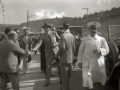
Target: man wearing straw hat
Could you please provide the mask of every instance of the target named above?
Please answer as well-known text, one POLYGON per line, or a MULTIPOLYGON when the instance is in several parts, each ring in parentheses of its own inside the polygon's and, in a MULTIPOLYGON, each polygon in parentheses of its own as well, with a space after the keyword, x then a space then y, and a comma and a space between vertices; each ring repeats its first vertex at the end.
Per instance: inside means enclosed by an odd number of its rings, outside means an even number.
POLYGON ((45 46, 45 50, 46 64, 46 81, 44 85, 45 87, 49 85, 50 80, 51 68, 52 67, 50 59, 51 59, 51 57, 55 56, 53 55, 57 53, 58 49, 59 42, 58 44, 57 40, 61 39, 60 38, 56 32, 54 31, 50 31, 51 25, 47 24, 49 23, 44 23, 44 26, 41 27, 44 28, 45 32, 41 37, 39 41, 36 45, 33 50, 37 50, 41 45, 44 40, 45 46))
POLYGON ((89 89, 93 89, 93 83, 98 82, 99 82, 103 85, 105 85, 106 80, 106 76, 105 65, 104 56, 108 54, 109 53, 109 49, 108 45, 106 41, 103 37, 98 36, 97 31, 100 26, 100 23, 95 21, 92 21, 87 24, 87 25, 89 29, 89 35, 83 38, 81 44, 79 48, 78 57, 78 62, 80 66, 81 68, 82 66, 82 72, 83 86, 83 90, 89 89))
MULTIPOLYGON (((31 50, 32 46, 31 48, 32 43, 32 39, 30 38, 29 33, 30 28, 24 27, 23 28, 23 36, 21 36, 19 42, 20 40, 19 44, 21 48, 27 51, 31 51, 31 50)), ((27 64, 30 60, 31 62, 32 57, 31 59, 31 55, 27 55, 29 56, 24 56, 23 59, 23 74, 29 74, 29 72, 27 71, 28 67, 27 64)))

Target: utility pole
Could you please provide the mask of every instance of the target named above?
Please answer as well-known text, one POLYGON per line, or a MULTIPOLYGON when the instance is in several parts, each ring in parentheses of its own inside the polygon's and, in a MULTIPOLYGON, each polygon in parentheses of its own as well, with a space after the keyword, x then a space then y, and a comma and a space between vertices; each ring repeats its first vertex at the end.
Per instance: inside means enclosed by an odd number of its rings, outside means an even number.
POLYGON ((29 17, 29 11, 27 9, 27 28, 28 30, 28 25, 29 19, 28 21, 29 17))
MULTIPOLYGON (((83 11, 83 9, 87 10, 87 21, 86 25, 87 27, 88 21, 88 8, 82 8, 83 11)), ((88 31, 88 26, 87 29, 88 31)))

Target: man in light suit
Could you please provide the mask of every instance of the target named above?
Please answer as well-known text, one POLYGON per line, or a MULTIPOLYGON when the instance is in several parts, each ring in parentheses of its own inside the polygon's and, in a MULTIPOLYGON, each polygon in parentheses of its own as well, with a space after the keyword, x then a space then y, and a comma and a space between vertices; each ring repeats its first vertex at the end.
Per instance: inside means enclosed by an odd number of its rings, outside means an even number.
POLYGON ((54 57, 55 59, 60 56, 60 67, 61 69, 60 70, 61 74, 60 72, 62 83, 62 90, 69 90, 69 83, 70 71, 71 65, 73 61, 73 58, 75 50, 75 36, 74 38, 73 34, 70 33, 69 28, 69 24, 68 23, 64 23, 63 26, 64 33, 60 36, 60 47, 58 52, 54 57))
POLYGON ((20 48, 18 44, 16 44, 17 36, 16 32, 12 31, 10 31, 7 36, 8 36, 8 39, 1 41, 0 46, 0 71, 4 72, 5 73, 6 73, 10 80, 12 84, 13 90, 19 90, 19 85, 18 70, 19 70, 18 67, 18 60, 17 55, 19 54, 24 55, 26 54, 27 56, 28 52, 26 52, 22 49, 20 48))
POLYGON ((58 51, 58 47, 59 43, 56 41, 60 39, 60 38, 56 32, 54 31, 50 31, 51 26, 47 23, 44 23, 44 26, 41 28, 44 28, 45 32, 41 37, 40 39, 34 48, 34 51, 38 49, 41 45, 44 40, 45 46, 45 50, 46 64, 46 81, 44 85, 44 86, 48 86, 50 81, 51 68, 52 66, 50 60, 50 58, 54 56, 57 52, 58 51))
MULTIPOLYGON (((23 36, 20 37, 19 44, 22 49, 29 51, 31 51, 32 46, 31 48, 32 40, 29 35, 29 29, 25 28, 22 29, 24 29, 23 32, 23 36)), ((26 57, 25 55, 23 58, 23 74, 28 74, 30 73, 26 70, 28 69, 27 63, 31 61, 32 58, 30 54, 29 56, 26 57)))

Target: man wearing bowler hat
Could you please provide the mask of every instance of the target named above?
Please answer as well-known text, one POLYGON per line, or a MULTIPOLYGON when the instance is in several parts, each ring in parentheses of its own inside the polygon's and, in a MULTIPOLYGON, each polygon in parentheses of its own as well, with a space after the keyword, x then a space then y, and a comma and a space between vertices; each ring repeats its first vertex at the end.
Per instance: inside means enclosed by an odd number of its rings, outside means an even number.
POLYGON ((54 54, 56 54, 58 50, 58 45, 60 44, 56 41, 60 39, 60 38, 56 32, 54 31, 50 31, 51 26, 47 23, 44 23, 44 26, 41 27, 45 30, 45 32, 40 38, 40 39, 36 45, 33 50, 37 50, 41 45, 44 40, 45 46, 45 50, 46 64, 46 81, 44 85, 44 86, 48 86, 50 81, 51 67, 52 67, 51 63, 50 58, 54 56, 54 54))
POLYGON ((83 90, 90 89, 90 90, 93 89, 93 83, 98 82, 99 82, 103 85, 105 85, 106 80, 106 76, 105 65, 104 56, 108 54, 109 52, 109 48, 107 43, 105 39, 97 34, 97 31, 100 26, 100 23, 95 21, 92 21, 87 24, 87 25, 89 29, 89 35, 83 38, 81 44, 79 48, 78 57, 78 62, 80 67, 82 67, 82 72, 83 86, 83 90))

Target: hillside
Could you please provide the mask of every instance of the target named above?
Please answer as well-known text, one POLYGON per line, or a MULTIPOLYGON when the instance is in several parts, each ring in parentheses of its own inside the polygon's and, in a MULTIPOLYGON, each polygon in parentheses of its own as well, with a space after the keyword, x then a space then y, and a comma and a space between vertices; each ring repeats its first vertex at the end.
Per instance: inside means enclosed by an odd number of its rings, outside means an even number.
MULTIPOLYGON (((102 11, 93 13, 93 14, 86 15, 86 14, 82 17, 84 18, 78 17, 73 17, 75 18, 69 17, 65 17, 65 16, 62 18, 56 18, 58 17, 51 19, 47 19, 32 21, 29 22, 28 27, 31 28, 32 33, 33 32, 39 32, 41 31, 41 27, 43 26, 45 22, 47 22, 54 25, 56 27, 60 26, 64 23, 62 22, 66 22, 70 23, 71 26, 84 26, 84 33, 85 33, 89 32, 86 29, 86 22, 87 24, 86 20, 87 16, 89 17, 88 22, 91 21, 99 21, 101 23, 101 27, 99 28, 99 32, 103 34, 107 34, 107 30, 108 30, 107 26, 110 25, 119 25, 120 23, 120 7, 116 8, 115 7, 110 10, 102 11)), ((0 25, 0 31, 2 31, 7 27, 12 27, 10 28, 15 29, 17 28, 21 30, 22 30, 22 27, 27 26, 27 25, 26 21, 25 23, 21 23, 20 25, 0 25)), ((111 27, 110 30, 111 28, 111 33, 113 34, 117 32, 118 33, 120 33, 120 27, 111 27)))
POLYGON ((0 24, 0 32, 2 32, 6 29, 5 28, 9 27, 13 27, 15 25, 11 24, 0 24))

